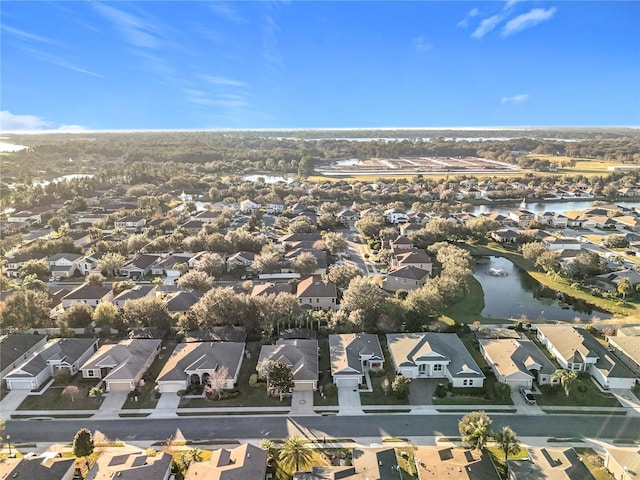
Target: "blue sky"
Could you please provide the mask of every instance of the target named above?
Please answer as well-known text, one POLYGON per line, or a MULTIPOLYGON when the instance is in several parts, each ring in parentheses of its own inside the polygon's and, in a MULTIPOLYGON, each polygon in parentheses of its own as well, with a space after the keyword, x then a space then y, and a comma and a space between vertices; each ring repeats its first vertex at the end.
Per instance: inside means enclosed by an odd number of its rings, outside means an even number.
POLYGON ((301 128, 593 125, 640 125, 640 1, 542 2, 517 1, 487 2, 446 1, 216 2, 203 0, 168 2, 2 1, 1 14, 1 86, 2 130, 301 128))

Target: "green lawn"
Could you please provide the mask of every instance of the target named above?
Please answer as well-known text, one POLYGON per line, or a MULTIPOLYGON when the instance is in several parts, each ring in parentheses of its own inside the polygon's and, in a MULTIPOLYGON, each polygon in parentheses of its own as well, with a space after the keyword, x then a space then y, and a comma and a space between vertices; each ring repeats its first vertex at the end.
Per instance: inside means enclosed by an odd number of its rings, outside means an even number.
POLYGON ((484 292, 480 283, 474 278, 472 278, 469 292, 465 295, 463 299, 447 308, 445 312, 444 316, 451 318, 459 323, 467 324, 471 324, 476 321, 483 323, 508 323, 509 319, 504 319, 486 318, 480 315, 485 306, 484 299, 484 292))
POLYGON ((245 358, 242 363, 236 387, 238 394, 235 396, 221 400, 209 400, 205 398, 196 398, 192 399, 184 398, 180 401, 179 408, 200 408, 223 407, 238 407, 291 406, 291 397, 285 397, 282 402, 276 397, 271 397, 267 395, 265 383, 258 383, 255 387, 249 386, 249 377, 256 372, 256 367, 259 356, 261 346, 266 342, 247 342, 246 349, 250 354, 250 358, 245 358))
POLYGON ((97 379, 86 380, 82 378, 82 374, 78 373, 67 382, 61 383, 54 382, 46 391, 40 395, 28 395, 17 410, 96 410, 100 407, 100 403, 97 398, 88 396, 89 389, 97 384, 97 379), (68 397, 62 395, 63 390, 70 385, 78 388, 78 393, 73 396, 73 401, 68 397))
POLYGON ((576 453, 581 457, 583 463, 589 470, 596 480, 613 480, 614 478, 604 467, 604 461, 592 448, 575 448, 576 453))
POLYGON ((385 379, 391 384, 396 376, 395 371, 387 347, 385 336, 379 336, 380 342, 385 359, 384 364, 384 375, 371 374, 371 380, 373 391, 371 392, 360 393, 361 405, 409 405, 409 398, 399 399, 391 391, 386 395, 382 386, 385 379))
POLYGON ((540 395, 536 395, 536 400, 539 406, 584 406, 607 407, 619 407, 620 405, 616 398, 612 394, 601 392, 593 383, 590 379, 583 379, 582 384, 585 388, 585 392, 580 392, 576 388, 568 398, 560 387, 553 390, 549 390, 540 395))
POLYGON ((170 357, 177 344, 177 340, 172 338, 162 343, 163 348, 158 356, 152 364, 145 376, 145 385, 138 388, 137 403, 133 395, 128 397, 123 406, 124 409, 147 409, 156 407, 158 400, 155 394, 155 380, 170 357))
MULTIPOLYGON (((485 449, 490 455, 501 477, 501 478, 505 478, 507 473, 504 453, 499 447, 495 445, 491 445, 486 447, 485 449)), ((519 452, 515 454, 508 456, 509 460, 526 460, 529 456, 526 448, 521 446, 519 452)))

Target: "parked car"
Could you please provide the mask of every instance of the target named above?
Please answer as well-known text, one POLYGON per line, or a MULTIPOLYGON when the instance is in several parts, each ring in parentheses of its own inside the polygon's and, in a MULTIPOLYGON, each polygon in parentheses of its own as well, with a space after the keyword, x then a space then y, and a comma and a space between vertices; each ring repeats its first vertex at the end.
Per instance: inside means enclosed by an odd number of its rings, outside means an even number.
POLYGON ((536 401, 535 397, 530 389, 525 388, 521 388, 521 392, 527 404, 528 404, 532 405, 536 403, 536 401))

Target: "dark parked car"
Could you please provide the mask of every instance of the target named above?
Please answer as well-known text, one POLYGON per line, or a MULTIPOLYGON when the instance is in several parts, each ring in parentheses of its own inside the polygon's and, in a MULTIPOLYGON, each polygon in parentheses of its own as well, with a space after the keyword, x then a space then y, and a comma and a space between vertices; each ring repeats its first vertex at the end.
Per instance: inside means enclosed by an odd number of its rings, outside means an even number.
POLYGON ((521 388, 521 392, 527 404, 528 404, 532 405, 536 403, 536 401, 535 397, 530 389, 525 388, 521 388))

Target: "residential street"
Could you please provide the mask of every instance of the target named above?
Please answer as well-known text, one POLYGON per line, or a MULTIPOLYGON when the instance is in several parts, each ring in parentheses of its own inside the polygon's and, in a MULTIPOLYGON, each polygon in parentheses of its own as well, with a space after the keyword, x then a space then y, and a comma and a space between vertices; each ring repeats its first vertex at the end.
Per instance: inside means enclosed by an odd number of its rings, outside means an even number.
MULTIPOLYGON (((291 435, 302 435, 309 438, 397 437, 430 436, 459 436, 457 424, 463 413, 446 414, 441 413, 433 415, 408 415, 404 414, 353 416, 315 416, 293 417, 276 415, 258 417, 242 415, 211 417, 186 417, 171 419, 145 419, 127 418, 112 420, 69 419, 61 420, 7 420, 6 430, 16 443, 69 442, 80 428, 85 427, 93 431, 99 430, 112 440, 119 439, 124 441, 163 440, 175 434, 177 429, 189 440, 285 438, 291 435)), ((588 415, 562 415, 530 416, 490 413, 494 430, 508 424, 521 436, 569 438, 579 437, 640 439, 640 417, 588 415)))

